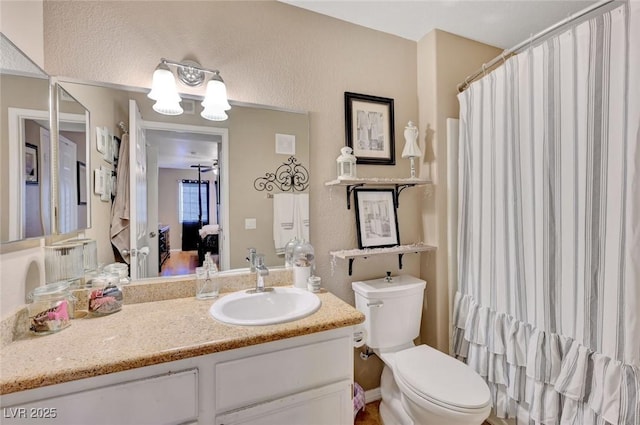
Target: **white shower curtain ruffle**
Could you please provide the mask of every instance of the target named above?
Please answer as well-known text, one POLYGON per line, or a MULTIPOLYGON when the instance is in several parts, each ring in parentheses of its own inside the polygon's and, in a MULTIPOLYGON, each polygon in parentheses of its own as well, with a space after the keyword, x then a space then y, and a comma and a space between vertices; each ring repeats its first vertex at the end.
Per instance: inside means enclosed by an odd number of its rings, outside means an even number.
POLYGON ((614 424, 636 425, 627 420, 631 412, 640 410, 640 369, 592 351, 571 338, 541 330, 511 316, 480 305, 472 296, 457 292, 455 299, 454 328, 454 355, 464 360, 486 380, 492 391, 496 413, 500 417, 516 417, 520 420, 529 421, 547 425, 582 425, 602 423, 602 419, 614 424), (629 387, 639 389, 634 398, 627 397, 629 387))

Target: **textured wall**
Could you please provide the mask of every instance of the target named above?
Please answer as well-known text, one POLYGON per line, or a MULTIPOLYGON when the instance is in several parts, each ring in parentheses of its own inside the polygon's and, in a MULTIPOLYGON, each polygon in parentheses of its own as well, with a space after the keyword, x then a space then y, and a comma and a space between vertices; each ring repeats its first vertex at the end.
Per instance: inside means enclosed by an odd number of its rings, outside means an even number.
POLYGON ((422 218, 425 239, 438 247, 437 253, 428 256, 421 266, 421 276, 428 281, 425 304, 428 308, 423 315, 421 337, 424 342, 445 352, 449 352, 450 314, 450 291, 454 284, 449 284, 447 249, 447 169, 446 118, 458 118, 459 108, 457 97, 457 86, 464 78, 501 53, 499 49, 442 31, 437 30, 431 32, 418 42, 418 89, 420 116, 420 133, 423 137, 424 155, 421 173, 429 171, 434 182, 433 193, 426 199, 422 209, 422 218))
POLYGON ((0 31, 4 33, 13 43, 36 63, 39 67, 44 68, 43 13, 43 0, 2 0, 0 3, 0 31))
MULTIPOLYGON (((328 288, 347 301, 354 301, 349 281, 384 275, 385 270, 397 271, 397 258, 387 257, 380 260, 363 260, 355 264, 355 276, 348 278, 345 263, 337 263, 335 275, 331 274, 328 250, 356 247, 354 210, 346 210, 344 190, 325 188, 324 182, 335 178, 335 159, 344 143, 344 119, 343 92, 348 91, 395 98, 397 166, 363 166, 358 168, 361 176, 402 176, 408 174, 408 161, 399 158, 404 142, 402 132, 407 121, 417 119, 416 72, 416 43, 330 18, 277 2, 81 2, 45 1, 45 69, 51 74, 138 86, 150 86, 152 72, 161 57, 177 60, 192 58, 206 66, 219 68, 227 85, 229 98, 242 101, 310 111, 311 227, 311 240, 316 249, 319 274, 328 288)), ((402 242, 421 240, 418 200, 419 188, 404 191, 400 211, 402 242)), ((409 255, 405 257, 405 272, 418 275, 419 271, 419 256, 409 255)))

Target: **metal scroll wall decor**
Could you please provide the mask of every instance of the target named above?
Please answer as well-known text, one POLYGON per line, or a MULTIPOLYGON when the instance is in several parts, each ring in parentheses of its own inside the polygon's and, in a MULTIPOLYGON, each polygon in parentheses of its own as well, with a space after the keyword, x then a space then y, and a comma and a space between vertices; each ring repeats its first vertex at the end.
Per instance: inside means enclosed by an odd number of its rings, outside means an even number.
POLYGON ((307 169, 297 161, 298 160, 292 155, 288 160, 278 167, 273 173, 269 172, 265 173, 265 177, 259 177, 254 182, 254 188, 258 191, 273 191, 275 187, 284 192, 301 192, 307 189, 309 185, 309 174, 307 169))

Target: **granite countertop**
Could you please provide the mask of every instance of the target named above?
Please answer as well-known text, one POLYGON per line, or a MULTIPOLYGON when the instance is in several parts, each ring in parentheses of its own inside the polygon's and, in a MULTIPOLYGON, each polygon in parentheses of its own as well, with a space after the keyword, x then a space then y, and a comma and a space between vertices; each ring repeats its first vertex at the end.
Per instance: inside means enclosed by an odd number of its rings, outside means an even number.
POLYGON ((240 326, 226 325, 211 318, 208 312, 213 300, 197 300, 193 297, 173 299, 125 305, 121 311, 108 316, 73 320, 70 327, 54 334, 43 336, 22 336, 0 349, 0 395, 167 362, 298 336, 354 325, 364 321, 364 315, 329 292, 324 291, 318 295, 322 302, 321 308, 315 313, 305 318, 287 323, 264 326, 240 326))

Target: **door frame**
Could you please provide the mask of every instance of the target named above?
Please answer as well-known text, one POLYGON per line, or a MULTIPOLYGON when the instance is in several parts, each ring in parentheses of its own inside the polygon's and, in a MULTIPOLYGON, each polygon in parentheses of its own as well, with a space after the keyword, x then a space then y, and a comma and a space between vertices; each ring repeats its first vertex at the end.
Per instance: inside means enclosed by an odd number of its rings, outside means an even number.
POLYGON ((219 223, 222 231, 219 235, 219 246, 221 246, 219 260, 220 270, 229 270, 230 266, 230 239, 228 234, 229 212, 229 171, 228 167, 229 159, 229 144, 228 129, 221 127, 214 127, 149 121, 142 119, 142 127, 146 130, 174 131, 191 133, 206 134, 214 136, 218 136, 221 138, 220 157, 218 162, 219 170, 220 197, 219 202, 223 205, 220 210, 219 223))

